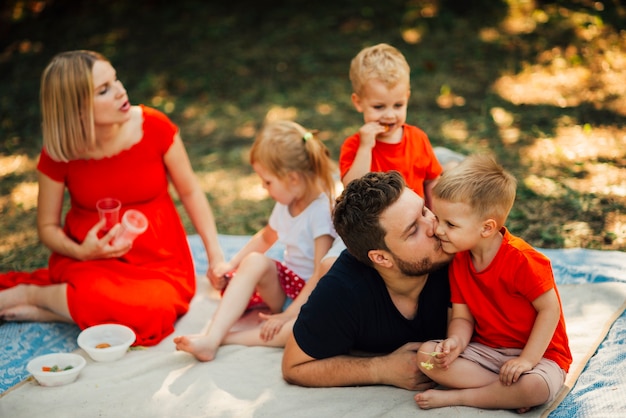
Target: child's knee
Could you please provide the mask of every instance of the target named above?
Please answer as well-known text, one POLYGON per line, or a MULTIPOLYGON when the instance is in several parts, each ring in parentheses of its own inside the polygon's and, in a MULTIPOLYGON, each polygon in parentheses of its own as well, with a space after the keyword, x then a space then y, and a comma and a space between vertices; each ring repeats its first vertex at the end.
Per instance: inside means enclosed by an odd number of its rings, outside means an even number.
POLYGON ((543 404, 550 400, 550 389, 544 378, 537 374, 532 373, 528 373, 522 375, 517 383, 517 387, 520 392, 520 396, 528 402, 529 406, 534 406, 543 404))
POLYGON ((420 347, 420 351, 423 351, 429 353, 429 354, 435 351, 436 345, 442 341, 440 340, 430 340, 432 341, 427 341, 423 343, 420 347))
POLYGON ((239 272, 246 269, 252 269, 258 271, 275 268, 275 261, 266 256, 265 254, 257 252, 252 252, 244 257, 241 262, 237 271, 239 272))
POLYGON ((422 363, 432 363, 431 358, 432 360, 432 354, 435 350, 438 341, 427 341, 422 344, 419 349, 417 353, 417 359, 418 365, 422 363))

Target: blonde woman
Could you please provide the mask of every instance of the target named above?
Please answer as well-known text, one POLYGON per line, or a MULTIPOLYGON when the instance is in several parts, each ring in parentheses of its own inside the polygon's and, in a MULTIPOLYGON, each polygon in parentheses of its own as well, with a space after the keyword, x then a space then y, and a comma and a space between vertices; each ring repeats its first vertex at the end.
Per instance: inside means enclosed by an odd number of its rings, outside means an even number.
POLYGON ((175 321, 187 311, 195 289, 194 269, 184 229, 168 190, 169 180, 173 184, 198 233, 203 239, 211 266, 223 262, 224 257, 217 239, 217 232, 211 208, 194 175, 177 127, 162 112, 143 106, 133 106, 111 63, 99 53, 88 51, 69 51, 56 55, 44 71, 41 82, 41 98, 44 146, 39 161, 38 231, 41 240, 52 252, 48 267, 31 273, 15 272, 0 275, 0 317, 9 321, 59 321, 74 322, 81 328, 108 322, 126 324, 137 333, 136 345, 154 345, 173 332, 175 321), (121 226, 117 224, 107 232, 102 231, 106 221, 99 219, 95 203, 106 196, 121 200, 121 212, 131 209, 139 210, 147 216, 149 228, 131 244, 112 241, 121 226), (62 209, 66 191, 69 192, 70 208, 62 222, 62 209))

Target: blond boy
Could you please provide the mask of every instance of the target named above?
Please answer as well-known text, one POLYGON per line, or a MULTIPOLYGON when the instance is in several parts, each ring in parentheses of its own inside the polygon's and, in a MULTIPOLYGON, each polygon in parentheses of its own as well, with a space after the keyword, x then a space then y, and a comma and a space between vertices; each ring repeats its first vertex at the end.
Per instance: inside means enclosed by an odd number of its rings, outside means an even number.
POLYGON ((339 159, 341 179, 344 185, 368 172, 396 170, 402 174, 408 186, 429 203, 429 186, 442 173, 442 168, 436 157, 427 135, 420 129, 406 123, 407 110, 410 93, 410 68, 403 54, 392 46, 383 43, 363 49, 353 58, 350 68, 350 78, 353 90, 351 98, 357 111, 363 114, 364 123, 357 133, 347 138, 342 145, 339 159))
POLYGON ((435 231, 445 252, 456 253, 449 270, 452 308, 447 340, 423 343, 416 359, 422 371, 432 379, 451 390, 431 390, 415 395, 416 404, 424 409, 455 405, 461 405, 492 409, 517 409, 518 413, 552 400, 560 389, 572 360, 559 296, 549 260, 521 239, 510 234, 504 224, 515 200, 516 180, 489 156, 473 155, 443 174, 433 189, 433 209, 438 221, 435 231))
MULTIPOLYGON (((346 138, 341 148, 339 162, 341 179, 344 186, 369 172, 384 172, 395 170, 401 174, 409 187, 425 200, 426 206, 430 208, 430 187, 443 171, 426 134, 421 129, 406 123, 407 110, 410 93, 410 68, 403 54, 392 46, 382 43, 362 49, 352 60, 349 73, 353 91, 351 98, 356 110, 363 114, 364 123, 356 134, 346 138)), ((322 271, 327 271, 341 252, 346 248, 341 239, 337 238, 328 254, 324 257, 322 271)))

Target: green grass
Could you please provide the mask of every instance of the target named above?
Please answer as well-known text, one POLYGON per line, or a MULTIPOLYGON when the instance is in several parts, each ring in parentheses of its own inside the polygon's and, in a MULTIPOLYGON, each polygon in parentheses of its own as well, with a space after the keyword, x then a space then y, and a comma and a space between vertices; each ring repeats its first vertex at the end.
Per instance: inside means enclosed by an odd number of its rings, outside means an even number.
MULTIPOLYGON (((350 105, 349 60, 363 47, 384 41, 398 47, 406 56, 412 68, 412 93, 407 121, 426 130, 434 146, 444 146, 463 153, 492 152, 519 180, 518 197, 507 226, 535 246, 548 248, 575 247, 626 250, 626 89, 622 86, 626 71, 625 9, 618 2, 544 1, 540 10, 531 2, 394 0, 387 1, 291 2, 274 0, 261 2, 147 1, 63 0, 9 1, 0 8, 0 271, 45 266, 47 250, 38 243, 35 227, 36 174, 34 167, 41 144, 38 92, 40 73, 53 55, 67 49, 92 49, 103 53, 112 61, 134 104, 143 103, 163 110, 179 125, 194 167, 213 206, 220 232, 230 234, 252 234, 265 223, 273 202, 248 196, 256 181, 247 162, 247 152, 255 133, 268 114, 282 114, 318 131, 337 160, 342 139, 359 129, 363 119, 350 105)), ((193 233, 186 215, 182 215, 189 233, 193 233)))

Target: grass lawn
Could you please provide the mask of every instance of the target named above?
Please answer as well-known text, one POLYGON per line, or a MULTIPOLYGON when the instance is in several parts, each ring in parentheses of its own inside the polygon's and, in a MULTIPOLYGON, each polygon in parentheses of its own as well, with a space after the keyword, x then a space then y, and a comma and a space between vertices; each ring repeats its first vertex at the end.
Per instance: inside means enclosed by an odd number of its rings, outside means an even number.
MULTIPOLYGON (((412 68, 412 91, 407 121, 425 130, 434 146, 443 146, 462 153, 490 152, 519 179, 518 198, 506 226, 535 246, 546 248, 578 247, 611 250, 626 250, 626 7, 614 0, 588 1, 389 0, 385 2, 364 0, 302 2, 281 0, 224 2, 139 0, 7 0, 0 8, 0 271, 30 269, 45 265, 48 252, 38 241, 35 224, 37 187, 35 167, 41 144, 38 92, 40 74, 52 56, 63 50, 90 49, 102 52, 112 61, 134 104, 142 103, 165 111, 179 126, 194 167, 216 215, 219 232, 227 234, 252 234, 264 224, 273 205, 249 166, 246 154, 260 125, 268 118, 289 118, 318 131, 336 160, 343 139, 358 130, 363 120, 350 103, 349 62, 361 48, 380 42, 391 43, 403 52, 412 68)), ((181 207, 188 233, 195 233, 181 207)))

